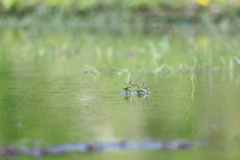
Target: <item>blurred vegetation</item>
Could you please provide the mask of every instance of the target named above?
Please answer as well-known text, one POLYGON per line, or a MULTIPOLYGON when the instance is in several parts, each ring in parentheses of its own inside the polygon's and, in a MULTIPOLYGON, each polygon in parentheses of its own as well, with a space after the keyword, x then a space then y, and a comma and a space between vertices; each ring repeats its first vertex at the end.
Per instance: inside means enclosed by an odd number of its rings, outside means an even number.
POLYGON ((240 22, 239 20, 240 10, 240 2, 237 0, 183 0, 179 1, 171 0, 134 0, 130 1, 126 0, 70 0, 66 1, 58 0, 0 0, 0 29, 1 37, 0 44, 1 52, 12 53, 9 55, 26 56, 28 60, 37 56, 42 57, 48 55, 58 56, 62 58, 71 56, 78 55, 80 60, 84 58, 83 67, 86 73, 91 74, 94 78, 99 74, 98 69, 110 70, 114 73, 130 72, 134 68, 136 72, 158 73, 164 71, 168 72, 183 71, 200 71, 207 69, 216 71, 223 70, 233 70, 239 68, 240 64, 239 45, 238 46, 240 22), (120 59, 124 54, 126 59, 120 59), (149 32, 154 33, 150 36, 149 32))
POLYGON ((31 28, 26 30, 25 28, 16 29, 6 29, 0 30, 1 37, 0 42, 0 66, 4 71, 11 67, 14 71, 23 70, 29 70, 43 68, 52 68, 54 74, 68 71, 83 72, 90 75, 95 82, 98 76, 105 73, 109 73, 119 75, 133 73, 140 74, 177 73, 191 73, 208 71, 213 72, 236 71, 240 71, 240 48, 239 44, 240 34, 226 32, 224 27, 220 30, 214 30, 214 27, 210 30, 206 32, 199 31, 196 27, 190 27, 186 25, 184 27, 173 28, 160 31, 153 34, 146 34, 137 32, 117 33, 107 30, 99 32, 95 32, 70 28, 64 29, 51 29, 43 28, 39 29, 31 28), (61 65, 65 69, 58 69, 61 65))
POLYGON ((192 22, 196 22, 200 21, 204 18, 209 17, 212 19, 210 20, 218 21, 225 18, 230 19, 236 19, 240 14, 240 2, 237 0, 183 0, 179 1, 171 0, 134 0, 130 1, 126 0, 66 0, 68 1, 57 0, 0 0, 0 12, 1 16, 11 15, 15 15, 19 17, 26 15, 39 16, 50 16, 54 15, 71 16, 78 16, 91 18, 92 17, 103 15, 106 17, 112 17, 116 14, 118 15, 117 18, 121 18, 130 22, 134 19, 148 20, 147 23, 159 21, 164 21, 177 22, 186 20, 192 22))

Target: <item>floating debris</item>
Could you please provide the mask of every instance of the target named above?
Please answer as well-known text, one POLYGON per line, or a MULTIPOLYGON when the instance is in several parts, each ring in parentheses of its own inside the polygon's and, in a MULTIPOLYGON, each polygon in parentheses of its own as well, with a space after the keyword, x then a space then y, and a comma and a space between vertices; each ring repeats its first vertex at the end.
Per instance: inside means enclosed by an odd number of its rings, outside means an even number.
POLYGON ((207 142, 194 142, 188 141, 186 142, 177 140, 169 142, 162 142, 151 140, 149 141, 142 142, 134 141, 122 141, 118 142, 100 143, 93 144, 87 143, 66 144, 48 147, 42 148, 20 149, 19 149, 13 145, 9 145, 4 147, 0 147, 0 157, 13 158, 14 158, 21 155, 26 155, 38 158, 45 156, 52 155, 60 155, 69 153, 74 152, 90 152, 94 153, 97 152, 114 151, 135 150, 154 150, 173 151, 190 149, 194 147, 201 146, 199 147, 207 146, 207 142))

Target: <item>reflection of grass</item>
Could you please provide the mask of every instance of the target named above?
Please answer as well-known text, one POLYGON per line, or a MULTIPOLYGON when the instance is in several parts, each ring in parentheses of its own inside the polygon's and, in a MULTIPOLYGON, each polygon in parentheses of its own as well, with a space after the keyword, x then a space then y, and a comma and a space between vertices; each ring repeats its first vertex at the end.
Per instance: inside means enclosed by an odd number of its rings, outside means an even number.
POLYGON ((193 80, 194 75, 192 74, 191 78, 192 88, 194 89, 195 88, 193 80))
POLYGON ((194 100, 194 93, 195 87, 194 82, 193 78, 194 80, 194 74, 191 75, 192 91, 191 96, 192 100, 194 100))

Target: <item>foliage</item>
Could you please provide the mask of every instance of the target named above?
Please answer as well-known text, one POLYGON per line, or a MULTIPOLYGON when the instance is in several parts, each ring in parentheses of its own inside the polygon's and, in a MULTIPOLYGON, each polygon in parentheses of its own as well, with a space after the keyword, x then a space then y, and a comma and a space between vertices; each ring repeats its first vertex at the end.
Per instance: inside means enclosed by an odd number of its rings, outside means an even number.
POLYGON ((51 14, 54 12, 65 14, 75 15, 78 14, 82 15, 112 11, 117 12, 121 10, 123 12, 140 12, 146 16, 152 16, 160 14, 171 15, 170 12, 183 14, 185 16, 190 16, 193 14, 196 16, 203 11, 207 11, 212 14, 225 14, 230 13, 234 14, 239 11, 240 7, 240 3, 236 0, 227 0, 229 1, 221 0, 183 0, 179 1, 171 0, 162 0, 158 1, 152 0, 134 0, 130 1, 124 0, 79 0, 70 0, 66 1, 58 0, 30 0, 26 1, 16 0, 0 0, 0 10, 2 14, 14 14, 18 15, 33 14, 42 15, 51 14))

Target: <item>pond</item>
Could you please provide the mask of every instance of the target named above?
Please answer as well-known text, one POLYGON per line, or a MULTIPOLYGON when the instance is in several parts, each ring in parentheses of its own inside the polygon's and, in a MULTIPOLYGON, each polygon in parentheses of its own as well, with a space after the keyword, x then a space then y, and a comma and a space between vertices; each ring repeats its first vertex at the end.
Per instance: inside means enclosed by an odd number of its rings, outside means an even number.
MULTIPOLYGON (((41 155, 45 159, 157 159, 233 159, 240 158, 238 152, 240 148, 239 141, 240 132, 239 128, 240 102, 240 80, 237 59, 237 51, 239 47, 235 42, 240 36, 236 35, 234 39, 230 36, 224 35, 225 40, 193 30, 191 34, 181 30, 164 33, 115 33, 68 30, 67 31, 46 29, 47 30, 1 29, 2 36, 0 49, 0 138, 0 146, 6 146, 11 144, 20 150, 35 148, 52 149, 57 146, 63 149, 59 157, 48 152, 49 156, 41 155), (145 95, 131 94, 122 94, 125 85, 123 81, 127 82, 131 79, 140 86, 144 80, 150 94, 145 95), (76 144, 83 144, 81 152, 76 152, 76 144), (171 142, 180 147, 166 148, 171 142), (97 150, 94 146, 102 146, 103 150, 97 150), (151 148, 153 144, 158 145, 159 149, 151 148), (110 144, 116 147, 105 148, 110 144), (128 145, 127 149, 123 147, 118 145, 128 145), (61 154, 65 151, 69 151, 69 154, 61 154), (89 150, 95 153, 88 154, 89 150)), ((32 158, 25 155, 15 157, 21 159, 32 158)), ((136 91, 137 87, 132 87, 131 91, 136 91)), ((0 155, 6 151, 2 147, 0 155)))

